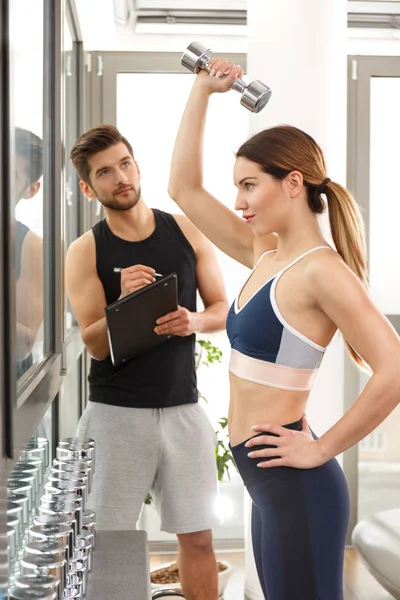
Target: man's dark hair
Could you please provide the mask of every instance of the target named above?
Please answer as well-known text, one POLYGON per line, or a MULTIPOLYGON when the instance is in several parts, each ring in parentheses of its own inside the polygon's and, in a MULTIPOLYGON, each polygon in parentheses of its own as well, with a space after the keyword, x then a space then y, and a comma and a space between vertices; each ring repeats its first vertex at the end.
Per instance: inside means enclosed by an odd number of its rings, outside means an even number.
POLYGON ((112 125, 102 125, 91 129, 79 138, 72 148, 70 155, 73 164, 78 173, 80 179, 90 185, 90 170, 89 159, 98 152, 106 150, 110 147, 119 143, 124 143, 132 157, 134 157, 132 147, 125 137, 123 137, 116 127, 112 125))
POLYGON ((28 184, 29 186, 39 181, 43 173, 43 143, 41 138, 32 132, 23 128, 15 127, 15 151, 17 158, 21 158, 25 159, 27 172, 28 184))

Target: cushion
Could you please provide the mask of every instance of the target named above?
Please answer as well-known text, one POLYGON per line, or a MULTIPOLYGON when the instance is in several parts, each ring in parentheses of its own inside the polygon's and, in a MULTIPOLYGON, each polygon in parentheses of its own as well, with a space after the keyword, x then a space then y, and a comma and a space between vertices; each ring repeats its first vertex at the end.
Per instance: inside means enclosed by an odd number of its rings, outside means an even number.
POLYGON ((357 524, 353 531, 352 540, 354 545, 363 559, 368 569, 371 573, 387 591, 393 595, 396 599, 400 600, 400 508, 377 513, 357 524))

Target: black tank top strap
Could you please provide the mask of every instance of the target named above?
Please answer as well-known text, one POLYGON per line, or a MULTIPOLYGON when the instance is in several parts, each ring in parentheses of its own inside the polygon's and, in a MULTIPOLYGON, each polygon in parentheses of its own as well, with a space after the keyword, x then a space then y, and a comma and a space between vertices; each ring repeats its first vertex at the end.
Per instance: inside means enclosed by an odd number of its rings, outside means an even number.
POLYGON ((165 229, 165 232, 171 235, 174 239, 179 241, 182 243, 182 247, 184 251, 189 253, 194 260, 197 259, 193 248, 179 226, 175 218, 172 214, 161 211, 157 209, 153 209, 155 217, 157 228, 157 224, 165 229))

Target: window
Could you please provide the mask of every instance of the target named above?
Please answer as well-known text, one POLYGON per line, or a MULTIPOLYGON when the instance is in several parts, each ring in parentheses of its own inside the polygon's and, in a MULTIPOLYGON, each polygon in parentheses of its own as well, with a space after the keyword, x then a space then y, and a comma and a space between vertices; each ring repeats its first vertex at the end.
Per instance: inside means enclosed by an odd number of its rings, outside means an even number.
MULTIPOLYGON (((172 149, 182 113, 194 78, 192 74, 150 73, 118 73, 117 78, 117 126, 121 132, 131 143, 142 174, 142 192, 145 202, 150 206, 174 213, 181 212, 168 195, 167 190, 172 149), (144 104, 142 90, 146 90, 146 101, 144 104)), ((205 141, 205 185, 217 198, 233 209, 236 192, 233 182, 233 169, 236 149, 248 136, 248 112, 240 106, 238 94, 233 93, 213 95, 207 122, 205 141)), ((207 401, 202 403, 215 429, 219 429, 218 420, 228 415, 229 392, 228 378, 229 343, 224 332, 209 336, 198 336, 210 341, 222 351, 222 362, 208 366, 201 366, 198 371, 198 388, 207 401)), ((233 539, 243 538, 244 524, 243 483, 233 467, 230 481, 221 484, 216 511, 219 525, 214 529, 214 538, 233 539)), ((232 301, 248 270, 217 250, 217 252, 227 289, 228 299, 232 301)), ((141 526, 147 530, 150 540, 170 539, 168 534, 160 533, 157 514, 151 508, 143 513, 141 526)))
POLYGON ((43 0, 14 0, 10 5, 10 38, 13 42, 12 52, 13 66, 11 72, 13 127, 11 131, 11 154, 12 158, 10 180, 10 208, 15 217, 14 224, 14 253, 16 300, 16 350, 17 378, 21 377, 34 365, 39 363, 45 357, 44 338, 44 329, 46 325, 44 317, 43 256, 46 246, 43 224, 43 146, 43 9, 43 0))

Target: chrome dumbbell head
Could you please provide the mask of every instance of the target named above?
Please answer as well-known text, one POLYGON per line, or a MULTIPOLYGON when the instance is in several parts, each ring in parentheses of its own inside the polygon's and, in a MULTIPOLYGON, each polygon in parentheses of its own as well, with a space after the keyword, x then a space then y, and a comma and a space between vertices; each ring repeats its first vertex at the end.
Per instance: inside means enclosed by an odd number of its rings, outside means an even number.
POLYGON ((92 438, 70 437, 68 438, 64 438, 60 440, 58 445, 59 447, 63 447, 71 445, 88 444, 94 448, 95 448, 95 442, 92 438))
POLYGON ((270 98, 272 93, 271 89, 260 81, 256 80, 256 81, 251 82, 242 94, 241 103, 244 106, 249 110, 254 113, 259 113, 265 106, 268 102, 270 98))
POLYGON ((19 480, 15 479, 16 480, 7 480, 7 492, 11 494, 18 494, 25 495, 28 499, 28 509, 29 513, 32 510, 34 501, 33 488, 30 483, 23 480, 19 480))
POLYGON ((54 555, 48 554, 30 554, 26 553, 20 562, 20 567, 21 575, 39 574, 52 575, 60 580, 60 586, 63 590, 67 583, 67 562, 64 553, 54 555))
POLYGON ((92 461, 91 465, 93 473, 95 472, 95 450, 94 446, 90 443, 76 443, 56 448, 56 455, 57 459, 62 460, 72 460, 79 461, 90 460, 92 461))
POLYGON ((88 493, 86 485, 76 482, 64 480, 55 481, 55 480, 45 484, 45 489, 47 493, 52 493, 53 489, 63 490, 67 492, 77 494, 82 497, 82 506, 85 511, 86 506, 87 496, 88 493))
MULTIPOLYGON (((249 84, 247 84, 237 77, 231 84, 231 88, 238 92, 242 95, 241 104, 253 113, 257 113, 261 111, 268 102, 271 96, 271 89, 260 81, 256 80, 249 84)), ((210 49, 198 42, 192 42, 188 47, 181 57, 181 64, 193 73, 197 73, 203 69, 210 73, 209 63, 212 53, 210 49)))
POLYGON ((76 539, 78 534, 77 529, 77 523, 74 517, 67 516, 62 514, 57 513, 55 514, 48 514, 38 515, 34 517, 33 522, 35 526, 48 525, 65 525, 69 527, 72 531, 72 548, 74 548, 76 544, 76 539))
POLYGON ((41 588, 20 588, 14 587, 9 590, 8 595, 9 600, 57 600, 57 596, 55 592, 41 588))
POLYGON ((61 460, 55 459, 52 466, 51 471, 53 474, 59 471, 74 473, 82 473, 88 477, 88 493, 92 492, 91 491, 93 477, 92 464, 93 464, 91 460, 80 461, 68 460, 61 460))
POLYGON ((75 548, 74 543, 73 530, 71 526, 67 525, 47 523, 43 523, 40 525, 35 525, 30 528, 28 534, 28 538, 29 542, 50 541, 57 541, 68 547, 69 552, 67 557, 72 557, 75 548))
POLYGON ((208 70, 208 62, 211 58, 212 54, 211 50, 202 44, 198 42, 194 42, 188 46, 188 47, 182 55, 181 60, 181 64, 190 71, 194 73, 198 73, 201 69, 208 70))
POLYGON ((63 493, 63 490, 60 490, 60 493, 54 492, 43 494, 41 497, 41 507, 55 502, 62 503, 70 503, 74 504, 78 506, 82 506, 82 497, 77 494, 73 493, 63 493))
POLYGON ((27 542, 25 546, 25 554, 48 555, 54 556, 62 554, 66 561, 67 566, 70 558, 69 550, 69 546, 61 542, 54 540, 45 540, 43 541, 27 542))
POLYGON ((12 502, 18 504, 22 507, 23 523, 24 526, 27 526, 29 519, 29 501, 27 496, 23 494, 17 493, 7 490, 7 499, 12 502))
POLYGON ((44 516, 64 516, 74 521, 75 525, 74 524, 76 536, 81 533, 82 525, 82 508, 77 506, 73 504, 65 503, 53 503, 46 506, 39 506, 39 515, 44 516))
POLYGON ((59 593, 60 587, 60 581, 55 577, 51 575, 26 575, 17 577, 15 581, 15 588, 20 588, 24 589, 29 588, 36 588, 43 589, 49 592, 56 593, 58 598, 63 596, 59 593))

